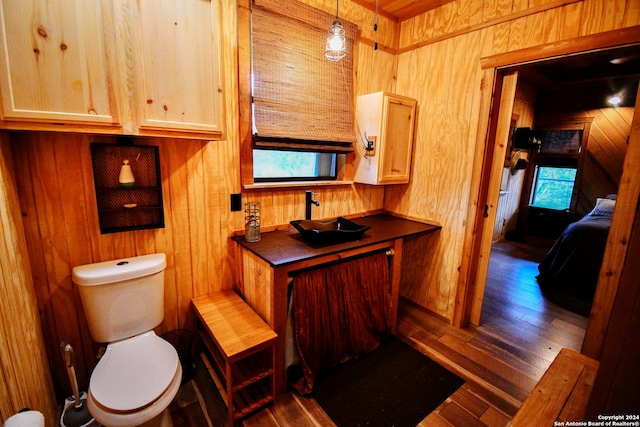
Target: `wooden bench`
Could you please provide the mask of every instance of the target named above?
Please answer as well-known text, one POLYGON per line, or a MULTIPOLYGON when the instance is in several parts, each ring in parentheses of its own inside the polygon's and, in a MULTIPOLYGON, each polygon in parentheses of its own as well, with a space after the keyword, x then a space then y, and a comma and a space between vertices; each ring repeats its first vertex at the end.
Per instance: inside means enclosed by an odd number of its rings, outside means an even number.
POLYGON ((212 371, 212 376, 228 408, 230 426, 240 419, 273 402, 275 398, 275 378, 274 373, 276 333, 231 289, 193 299, 192 303, 199 322, 198 328, 200 337, 208 354, 211 365, 207 367, 212 371))
POLYGON ((594 382, 599 363, 595 360, 569 349, 563 348, 554 360, 525 401, 510 423, 511 427, 548 426, 553 426, 555 421, 562 422, 555 425, 566 425, 566 421, 583 421, 587 404, 594 382))

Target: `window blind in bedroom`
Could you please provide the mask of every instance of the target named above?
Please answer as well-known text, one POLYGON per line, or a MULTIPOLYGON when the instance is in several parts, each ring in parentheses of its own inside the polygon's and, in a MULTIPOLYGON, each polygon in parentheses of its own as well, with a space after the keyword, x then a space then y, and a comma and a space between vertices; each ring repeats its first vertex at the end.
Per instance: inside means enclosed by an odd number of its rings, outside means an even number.
POLYGON ((252 5, 252 116, 254 148, 263 148, 326 152, 352 152, 355 139, 353 105, 353 59, 357 26, 341 19, 347 38, 347 56, 338 62, 329 61, 323 56, 327 31, 336 17, 295 0, 253 0, 252 5))

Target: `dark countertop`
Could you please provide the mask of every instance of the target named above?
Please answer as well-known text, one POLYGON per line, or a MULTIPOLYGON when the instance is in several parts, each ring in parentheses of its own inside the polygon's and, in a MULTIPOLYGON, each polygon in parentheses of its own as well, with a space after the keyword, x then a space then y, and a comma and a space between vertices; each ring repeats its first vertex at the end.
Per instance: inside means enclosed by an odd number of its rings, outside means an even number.
POLYGON ((377 215, 349 218, 353 222, 359 225, 371 227, 359 240, 328 245, 319 245, 303 240, 299 232, 293 228, 261 233, 261 240, 257 242, 245 242, 244 235, 231 237, 239 245, 253 253, 267 262, 273 267, 277 267, 310 259, 370 245, 403 237, 440 230, 441 226, 414 221, 397 217, 387 214, 377 214, 377 215))

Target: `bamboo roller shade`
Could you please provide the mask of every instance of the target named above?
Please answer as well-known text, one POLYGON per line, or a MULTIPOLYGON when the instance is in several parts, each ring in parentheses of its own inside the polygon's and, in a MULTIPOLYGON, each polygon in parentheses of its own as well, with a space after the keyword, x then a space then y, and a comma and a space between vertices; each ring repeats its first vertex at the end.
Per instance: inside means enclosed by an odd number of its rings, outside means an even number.
POLYGON ((329 61, 324 55, 327 31, 336 17, 294 0, 253 0, 252 6, 253 104, 253 131, 255 147, 338 152, 353 151, 353 144, 355 140, 353 110, 353 68, 354 42, 357 35, 357 25, 342 20, 347 40, 347 56, 338 62, 329 61))

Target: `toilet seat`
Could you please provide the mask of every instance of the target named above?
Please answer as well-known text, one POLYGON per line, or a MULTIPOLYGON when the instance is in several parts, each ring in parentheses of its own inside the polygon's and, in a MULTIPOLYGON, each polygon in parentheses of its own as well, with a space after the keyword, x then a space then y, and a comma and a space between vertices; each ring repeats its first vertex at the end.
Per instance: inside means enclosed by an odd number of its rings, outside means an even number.
POLYGON ((168 413, 168 407, 178 392, 181 385, 182 375, 182 367, 179 365, 173 380, 165 392, 158 399, 147 406, 137 411, 127 412, 112 411, 103 407, 98 403, 94 399, 90 388, 87 397, 87 406, 89 411, 96 421, 102 426, 119 427, 146 426, 150 423, 157 424, 153 421, 158 419, 158 417, 162 417, 162 421, 158 421, 160 426, 172 426, 171 417, 168 413))
POLYGON ((158 336, 152 330, 137 336, 109 344, 103 356, 98 363, 91 375, 89 387, 92 396, 96 403, 100 406, 113 412, 128 413, 136 411, 154 403, 167 389, 175 378, 177 371, 181 369, 177 352, 171 344, 158 336))

